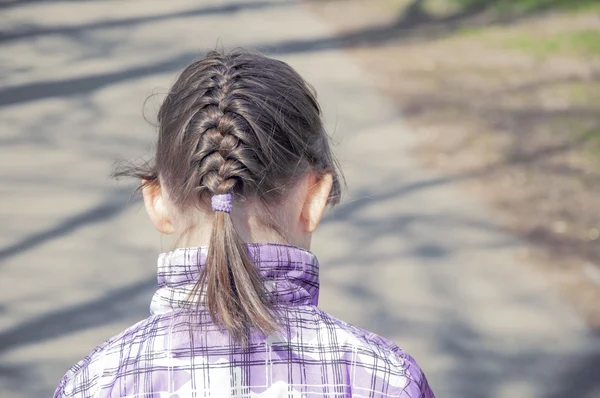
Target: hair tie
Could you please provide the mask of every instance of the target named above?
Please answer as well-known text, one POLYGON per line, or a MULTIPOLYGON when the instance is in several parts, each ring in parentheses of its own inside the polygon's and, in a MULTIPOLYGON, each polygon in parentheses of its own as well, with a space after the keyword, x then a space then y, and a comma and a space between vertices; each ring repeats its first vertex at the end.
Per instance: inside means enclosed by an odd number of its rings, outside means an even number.
POLYGON ((212 196, 211 201, 212 211, 219 211, 229 213, 231 213, 232 209, 232 194, 221 194, 212 196))

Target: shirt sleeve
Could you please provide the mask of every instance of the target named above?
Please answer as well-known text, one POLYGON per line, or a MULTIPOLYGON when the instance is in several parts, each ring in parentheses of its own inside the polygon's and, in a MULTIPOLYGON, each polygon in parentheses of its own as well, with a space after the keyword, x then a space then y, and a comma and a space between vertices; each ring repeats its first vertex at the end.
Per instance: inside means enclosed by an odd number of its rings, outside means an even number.
POLYGON ((62 377, 54 394, 54 398, 90 398, 94 397, 102 371, 102 358, 108 342, 106 342, 97 347, 87 356, 76 364, 62 377))
POLYGON ((410 376, 411 380, 405 390, 405 397, 416 398, 436 398, 428 383, 428 381, 423 371, 418 365, 413 357, 408 354, 405 354, 405 361, 406 371, 410 376))

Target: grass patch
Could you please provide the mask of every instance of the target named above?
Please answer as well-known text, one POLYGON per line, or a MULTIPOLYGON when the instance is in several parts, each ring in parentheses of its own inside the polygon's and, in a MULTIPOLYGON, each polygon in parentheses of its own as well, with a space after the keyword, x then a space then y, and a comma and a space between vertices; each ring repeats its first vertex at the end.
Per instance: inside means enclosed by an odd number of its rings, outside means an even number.
POLYGON ((472 9, 487 10, 502 14, 517 14, 548 10, 577 11, 583 10, 586 11, 600 11, 600 3, 596 0, 425 0, 426 2, 435 3, 439 7, 442 3, 446 3, 446 7, 451 7, 455 10, 467 10, 472 9))
POLYGON ((600 168, 600 126, 586 131, 582 134, 580 139, 584 142, 584 151, 587 156, 594 164, 598 168, 600 168))
POLYGON ((476 26, 462 26, 455 31, 453 35, 459 37, 466 37, 479 36, 486 33, 489 33, 490 28, 486 27, 476 26))
POLYGON ((390 11, 401 11, 411 7, 419 8, 423 13, 432 17, 449 16, 447 15, 458 14, 472 10, 479 12, 490 12, 497 15, 530 13, 538 11, 554 10, 567 11, 594 11, 600 13, 600 2, 597 0, 380 0, 380 4, 390 11))
POLYGON ((593 80, 595 81, 590 81, 574 83, 567 87, 567 95, 569 99, 576 103, 583 104, 592 104, 596 106, 600 109, 600 82, 593 80))
POLYGON ((504 43, 506 47, 515 49, 533 54, 537 56, 543 57, 555 54, 560 54, 586 56, 600 56, 600 30, 590 30, 584 30, 569 32, 565 32, 542 37, 536 37, 525 35, 514 36, 506 39, 504 43))

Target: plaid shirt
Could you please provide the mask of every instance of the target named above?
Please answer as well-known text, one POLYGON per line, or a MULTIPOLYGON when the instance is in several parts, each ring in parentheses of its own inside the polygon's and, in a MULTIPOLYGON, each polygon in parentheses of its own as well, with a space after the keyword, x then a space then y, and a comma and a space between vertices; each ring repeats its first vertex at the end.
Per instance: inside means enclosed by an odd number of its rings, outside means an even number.
POLYGON ((265 280, 267 288, 281 305, 280 310, 285 315, 280 333, 266 337, 257 333, 251 334, 249 346, 243 348, 230 339, 228 335, 213 324, 206 312, 193 312, 187 299, 205 261, 207 248, 178 249, 160 255, 158 263, 158 290, 152 299, 151 316, 105 342, 69 370, 60 383, 53 397, 129 397, 133 398, 242 397, 388 397, 434 398, 425 377, 414 359, 388 340, 334 318, 316 307, 319 287, 317 258, 309 252, 292 246, 272 244, 251 244, 247 249, 265 280))

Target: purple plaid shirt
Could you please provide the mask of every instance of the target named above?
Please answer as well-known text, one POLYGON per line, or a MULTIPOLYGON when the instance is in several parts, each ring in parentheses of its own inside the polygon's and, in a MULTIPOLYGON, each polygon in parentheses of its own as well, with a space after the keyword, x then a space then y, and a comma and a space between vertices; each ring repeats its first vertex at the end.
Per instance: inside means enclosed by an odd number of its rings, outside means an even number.
POLYGON ((151 302, 151 316, 105 342, 69 370, 60 383, 53 397, 129 397, 133 398, 244 397, 392 397, 434 398, 425 377, 414 359, 388 340, 339 320, 317 308, 319 282, 318 277, 318 261, 314 255, 300 248, 275 244, 250 244, 247 249, 265 280, 267 289, 281 304, 280 311, 285 315, 280 333, 266 337, 257 333, 251 334, 249 346, 243 349, 212 323, 206 312, 195 313, 186 301, 206 259, 207 248, 178 249, 160 255, 158 263, 158 289, 151 302))

